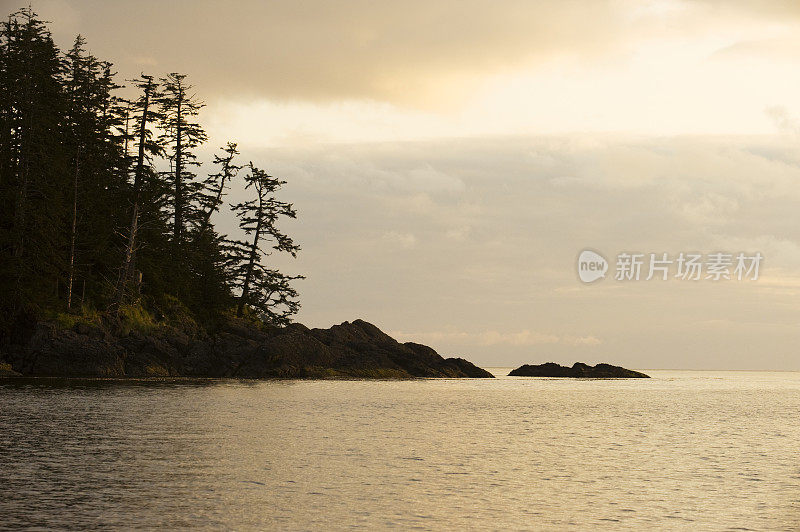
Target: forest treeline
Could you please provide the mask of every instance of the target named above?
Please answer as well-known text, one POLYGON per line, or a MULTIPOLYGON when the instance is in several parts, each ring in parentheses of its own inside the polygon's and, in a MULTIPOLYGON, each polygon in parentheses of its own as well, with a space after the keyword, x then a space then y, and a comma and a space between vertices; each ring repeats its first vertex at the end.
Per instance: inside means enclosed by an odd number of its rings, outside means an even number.
POLYGON ((267 267, 263 258, 275 251, 296 255, 299 246, 278 228, 279 220, 297 216, 294 207, 276 197, 283 182, 242 158, 234 142, 221 148, 208 168, 201 167, 195 153, 208 139, 197 118, 203 106, 184 74, 146 75, 130 80, 119 81, 110 62, 91 56, 81 35, 67 52, 58 50, 45 23, 28 7, 11 14, 0 28, 0 278, 2 336, 7 335, 20 320, 33 321, 49 313, 98 312, 110 318, 132 305, 157 306, 176 299, 202 321, 211 322, 231 312, 279 325, 287 323, 300 307, 292 281, 298 278, 267 267), (238 218, 243 239, 231 239, 215 231, 214 215, 229 208, 238 218), (250 199, 233 205, 226 203, 226 192, 236 179, 243 183, 250 199), (136 96, 119 97, 123 85, 136 96))

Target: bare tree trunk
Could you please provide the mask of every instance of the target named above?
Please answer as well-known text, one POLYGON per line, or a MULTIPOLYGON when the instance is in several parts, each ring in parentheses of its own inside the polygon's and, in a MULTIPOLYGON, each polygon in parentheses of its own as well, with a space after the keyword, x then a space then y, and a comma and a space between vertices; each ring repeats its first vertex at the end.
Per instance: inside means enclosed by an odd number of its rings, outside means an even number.
POLYGON ((198 234, 202 235, 210 225, 210 220, 217 207, 222 204, 222 197, 229 170, 227 162, 223 167, 219 189, 213 203, 204 214, 201 226, 198 234))
POLYGON ((125 250, 125 256, 122 268, 118 282, 116 300, 116 305, 117 311, 121 306, 124 299, 125 288, 130 274, 130 270, 133 259, 136 239, 136 235, 138 230, 138 203, 134 203, 131 225, 129 230, 128 241, 125 250))
POLYGON ((70 259, 69 264, 69 276, 67 292, 67 309, 70 310, 72 301, 75 266, 75 249, 76 239, 77 217, 78 180, 79 174, 79 166, 81 149, 79 145, 77 150, 74 180, 73 185, 73 212, 71 234, 70 259))
POLYGON ((136 241, 136 235, 138 230, 139 200, 142 177, 144 169, 144 163, 147 119, 150 93, 152 88, 152 82, 149 80, 145 90, 145 94, 142 118, 139 135, 139 141, 137 163, 134 180, 134 196, 133 209, 123 265, 121 270, 117 288, 116 300, 115 302, 117 311, 121 306, 124 299, 125 288, 129 279, 132 261, 134 260, 136 241))
POLYGON ((129 154, 129 129, 130 107, 130 103, 128 103, 126 108, 125 115, 124 143, 124 154, 126 161, 129 154))
POLYGON ((241 317, 249 294, 249 287, 252 277, 258 246, 262 224, 263 202, 263 193, 262 188, 258 185, 259 205, 257 215, 257 224, 250 252, 250 256, 241 294, 237 308, 237 317, 241 317))
POLYGON ((221 184, 220 189, 217 194, 213 206, 211 206, 203 216, 202 224, 198 233, 202 235, 206 230, 210 224, 211 217, 215 210, 215 206, 220 205, 225 182, 225 177, 223 176, 221 180, 221 184))

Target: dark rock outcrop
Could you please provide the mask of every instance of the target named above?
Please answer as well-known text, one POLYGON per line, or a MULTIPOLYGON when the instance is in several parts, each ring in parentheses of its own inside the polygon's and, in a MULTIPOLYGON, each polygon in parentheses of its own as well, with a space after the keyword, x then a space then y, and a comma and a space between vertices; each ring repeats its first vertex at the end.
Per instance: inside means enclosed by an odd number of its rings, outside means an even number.
POLYGON ((583 363, 577 362, 571 367, 563 366, 551 362, 538 365, 524 365, 510 372, 509 376, 555 377, 586 378, 650 378, 646 374, 621 367, 603 363, 592 366, 583 363))
POLYGON ((254 378, 396 378, 429 377, 493 377, 490 373, 460 358, 443 358, 428 346, 412 343, 399 343, 373 325, 362 320, 347 322, 325 329, 310 329, 300 324, 292 324, 283 328, 258 327, 243 320, 230 319, 212 334, 201 331, 184 331, 171 327, 156 328, 148 332, 129 331, 115 334, 100 326, 80 324, 66 330, 48 322, 39 322, 24 342, 4 347, 0 359, 24 376, 75 377, 225 377, 254 378))

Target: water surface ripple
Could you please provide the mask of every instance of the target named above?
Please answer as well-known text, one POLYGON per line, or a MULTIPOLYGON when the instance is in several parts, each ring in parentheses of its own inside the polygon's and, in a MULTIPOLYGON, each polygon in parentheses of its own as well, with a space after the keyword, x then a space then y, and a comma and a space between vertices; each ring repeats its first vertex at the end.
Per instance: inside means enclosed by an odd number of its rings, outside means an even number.
POLYGON ((0 382, 0 527, 32 527, 47 528, 368 529, 402 528, 445 529, 595 529, 788 530, 800 528, 800 373, 651 371, 649 380, 573 380, 517 378, 486 380, 346 381, 179 381, 175 382, 53 381, 0 382))

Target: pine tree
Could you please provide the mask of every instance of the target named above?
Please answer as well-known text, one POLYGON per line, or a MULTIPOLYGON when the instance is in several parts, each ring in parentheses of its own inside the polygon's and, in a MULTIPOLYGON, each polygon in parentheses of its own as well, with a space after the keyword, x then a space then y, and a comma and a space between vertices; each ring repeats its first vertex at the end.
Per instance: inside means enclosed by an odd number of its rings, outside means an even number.
POLYGON ((67 309, 71 310, 75 274, 78 204, 78 187, 80 172, 81 151, 86 139, 82 138, 85 132, 81 126, 89 113, 88 95, 89 79, 96 59, 86 55, 84 48, 85 40, 79 34, 75 39, 73 47, 67 54, 67 74, 65 82, 69 102, 67 114, 67 125, 71 139, 75 146, 75 169, 72 190, 72 218, 70 234, 69 269, 67 287, 67 309))
POLYGON ((62 144, 65 98, 61 83, 62 59, 45 25, 30 8, 25 8, 11 15, 0 31, 1 69, 3 74, 0 80, 0 152, 2 159, 0 170, 1 209, 0 246, 4 259, 0 268, 1 297, 4 303, 10 302, 12 314, 29 311, 57 298, 58 285, 66 268, 62 234, 69 213, 68 196, 71 180, 63 170, 69 158, 62 144))
POLYGON ((125 246, 123 262, 121 267, 116 290, 115 305, 118 310, 123 302, 130 278, 134 270, 133 266, 137 249, 137 239, 140 228, 139 221, 141 214, 143 199, 143 190, 148 183, 147 177, 152 175, 151 157, 163 154, 163 149, 158 140, 154 139, 150 127, 151 123, 160 118, 160 114, 152 110, 155 101, 160 95, 158 91, 159 87, 150 75, 142 74, 138 79, 133 81, 133 85, 141 91, 141 96, 130 105, 134 113, 134 127, 137 137, 137 154, 133 185, 130 202, 130 224, 127 234, 127 242, 125 246))
POLYGON ((173 241, 177 246, 183 242, 186 220, 197 221, 192 207, 200 188, 194 181, 196 175, 188 169, 199 164, 193 150, 208 140, 204 130, 195 120, 204 104, 191 93, 192 86, 185 82, 186 75, 171 72, 166 78, 162 78, 163 93, 159 100, 162 132, 160 139, 163 144, 169 147, 169 158, 172 165, 173 185, 172 195, 173 211, 173 241))
POLYGON ((122 117, 119 99, 112 94, 119 86, 114 82, 110 63, 100 61, 85 51, 85 40, 79 35, 67 55, 64 78, 67 100, 64 146, 72 155, 71 169, 72 185, 69 261, 66 295, 67 308, 71 309, 76 272, 79 268, 79 251, 85 256, 83 276, 84 284, 87 278, 103 274, 108 259, 113 230, 121 220, 118 210, 108 207, 114 204, 125 188, 126 178, 120 171, 127 165, 122 149, 124 137, 120 130, 122 117))
POLYGON ((250 308, 264 321, 275 324, 286 324, 299 309, 296 292, 290 285, 291 281, 303 278, 302 276, 288 276, 262 265, 263 256, 271 254, 271 250, 286 252, 295 257, 300 248, 294 244, 293 240, 278 229, 277 223, 281 217, 296 218, 296 212, 291 204, 276 199, 275 194, 285 182, 275 178, 249 163, 249 172, 244 178, 246 184, 245 188, 255 191, 256 198, 231 206, 239 219, 239 227, 250 240, 228 240, 228 263, 234 288, 240 291, 236 315, 242 317, 246 308, 250 308))

